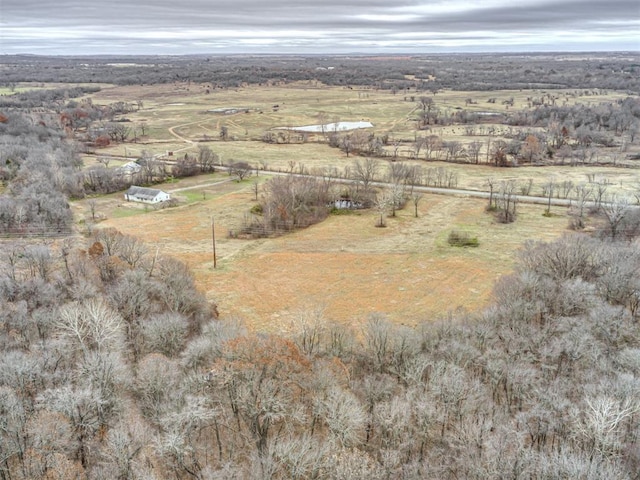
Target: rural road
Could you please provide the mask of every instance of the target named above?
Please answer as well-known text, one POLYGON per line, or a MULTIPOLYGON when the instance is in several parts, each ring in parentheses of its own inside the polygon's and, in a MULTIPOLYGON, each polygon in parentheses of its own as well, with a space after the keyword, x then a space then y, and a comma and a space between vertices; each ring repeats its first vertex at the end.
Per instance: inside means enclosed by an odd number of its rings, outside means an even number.
MULTIPOLYGON (((484 191, 470 190, 464 189, 418 186, 413 186, 413 190, 422 193, 426 193, 446 195, 489 199, 491 193, 484 191)), ((544 197, 521 195, 511 195, 513 199, 520 203, 539 204, 548 205, 549 201, 548 197, 544 197)), ((556 206, 571 206, 576 200, 566 199, 551 198, 551 205, 556 206)), ((392 184, 383 182, 372 182, 372 185, 380 187, 388 187, 392 184)), ((493 192, 494 197, 499 197, 499 192, 493 192)))
MULTIPOLYGON (((450 188, 433 187, 414 185, 412 190, 415 192, 444 195, 477 198, 489 199, 491 193, 484 191, 450 188)), ((517 202, 521 203, 549 205, 549 198, 545 197, 521 195, 512 195, 512 199, 516 199, 517 202)), ((260 170, 260 172, 266 175, 286 176, 290 175, 303 178, 323 178, 319 175, 315 175, 266 170, 260 170)), ((569 199, 551 198, 551 206, 564 206, 568 207, 576 203, 576 200, 569 199)), ((392 183, 375 181, 377 182, 370 182, 372 186, 383 188, 392 186, 392 183)), ((354 179, 336 178, 331 179, 337 183, 348 184, 354 183, 354 179)), ((188 187, 190 189, 194 189, 210 185, 205 183, 204 185, 188 187)), ((215 167, 226 171, 229 167, 220 166, 215 167)), ((587 202, 584 206, 593 206, 595 202, 587 202)), ((498 197, 499 193, 494 191, 494 197, 498 197)), ((606 205, 606 202, 601 203, 606 205)))

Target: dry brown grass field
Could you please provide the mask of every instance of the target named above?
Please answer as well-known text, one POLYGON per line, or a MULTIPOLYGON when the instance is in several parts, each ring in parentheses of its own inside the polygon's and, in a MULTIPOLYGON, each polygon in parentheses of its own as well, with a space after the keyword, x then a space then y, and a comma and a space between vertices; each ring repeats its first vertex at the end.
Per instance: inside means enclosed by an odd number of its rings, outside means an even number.
MULTIPOLYGON (((368 211, 329 217, 326 221, 305 230, 275 238, 252 240, 229 238, 228 231, 237 229, 254 202, 253 181, 216 183, 228 179, 224 173, 163 185, 168 190, 199 184, 213 185, 177 193, 180 206, 159 211, 123 202, 121 193, 97 199, 99 214, 107 218, 99 226, 111 226, 159 247, 161 253, 175 256, 189 264, 201 289, 216 302, 223 317, 239 317, 255 330, 282 331, 292 330, 303 312, 322 308, 326 319, 347 324, 360 324, 373 312, 386 313, 393 321, 409 324, 440 317, 455 309, 477 310, 488 304, 495 280, 512 271, 518 251, 526 240, 550 240, 567 232, 566 208, 553 207, 554 216, 543 217, 544 206, 520 205, 517 222, 509 225, 498 224, 484 209, 487 201, 460 197, 425 195, 416 219, 410 206, 388 221, 388 228, 375 228, 376 212, 368 211), (449 246, 445 240, 452 229, 461 229, 479 237, 480 247, 462 249, 449 246), (216 221, 218 268, 212 268, 211 217, 216 221)), ((196 151, 198 145, 207 145, 225 161, 243 160, 283 170, 302 165, 308 170, 330 166, 340 169, 352 164, 353 158, 318 141, 285 145, 265 144, 260 140, 264 132, 275 127, 317 124, 323 121, 372 121, 376 134, 411 140, 414 136, 417 101, 404 100, 407 95, 369 89, 331 88, 311 83, 269 87, 249 87, 205 93, 204 85, 184 84, 105 88, 91 97, 94 103, 143 100, 143 109, 127 115, 133 125, 145 121, 149 134, 138 143, 117 144, 98 153, 137 156, 143 149, 155 153, 196 151), (249 113, 221 114, 208 110, 237 108, 249 113), (220 127, 227 126, 231 140, 219 140, 220 127)), ((421 161, 424 167, 443 166, 458 172, 460 188, 484 190, 486 178, 534 180, 533 194, 540 194, 540 185, 551 178, 585 183, 588 174, 596 172, 617 191, 633 192, 640 181, 636 170, 607 167, 524 167, 509 169, 421 161)), ((507 107, 500 102, 513 96, 515 109, 525 107, 528 96, 540 96, 543 92, 444 92, 433 97, 440 109, 464 108, 466 97, 478 101, 468 109, 504 111, 507 107), (485 103, 490 96, 498 98, 495 104, 485 103)), ((583 97, 556 91, 562 102, 596 103, 626 96, 618 93, 583 97)), ((486 140, 481 137, 466 138, 461 127, 441 127, 430 132, 463 141, 486 140)), ((87 201, 74 203, 78 218, 87 217, 87 201)))
MULTIPOLYGON (((121 201, 121 194, 99 199, 98 212, 108 217, 99 227, 112 226, 123 232, 143 239, 162 253, 174 256, 186 262, 192 270, 199 286, 211 300, 216 301, 223 316, 243 319, 252 329, 272 331, 286 331, 295 327, 296 321, 304 311, 323 309, 326 319, 348 324, 360 324, 373 312, 383 312, 396 322, 411 324, 444 316, 455 309, 477 310, 488 304, 494 281, 511 271, 518 251, 526 239, 551 240, 566 231, 567 221, 564 208, 553 208, 557 216, 543 218, 544 207, 521 205, 518 221, 510 225, 497 224, 484 210, 487 201, 457 197, 427 195, 419 205, 419 218, 414 218, 412 208, 407 208, 388 220, 388 228, 375 228, 376 212, 368 211, 330 217, 322 223, 302 231, 275 238, 253 240, 228 238, 229 229, 238 229, 244 215, 255 202, 252 183, 227 182, 191 191, 191 202, 184 198, 181 206, 157 211, 121 201), (449 246, 446 240, 451 229, 461 229, 479 237, 480 246, 476 248, 458 248, 449 246), (216 223, 217 269, 213 268, 211 217, 216 223)), ((87 213, 84 201, 74 205, 79 215, 87 213)), ((179 188, 186 184, 179 182, 166 187, 179 188)))
MULTIPOLYGON (((310 170, 332 166, 341 170, 352 164, 352 158, 312 136, 307 143, 268 144, 261 141, 264 133, 278 127, 311 125, 325 122, 370 120, 375 127, 370 132, 409 142, 417 135, 435 134, 446 140, 457 140, 463 144, 479 140, 483 145, 480 156, 485 159, 488 137, 483 135, 467 136, 463 126, 434 126, 428 131, 415 131, 419 93, 399 93, 365 88, 329 87, 309 82, 278 86, 249 86, 236 89, 214 90, 206 95, 204 85, 179 83, 163 85, 118 87, 105 88, 91 97, 95 104, 106 104, 118 101, 143 102, 142 110, 125 115, 134 127, 143 122, 147 125, 147 135, 135 143, 118 144, 98 151, 98 155, 140 156, 143 150, 156 154, 196 152, 199 145, 206 145, 219 155, 222 162, 247 161, 253 165, 286 171, 293 165, 310 170), (220 141, 220 130, 224 125, 228 130, 230 140, 220 141), (209 112, 221 109, 238 109, 242 113, 228 114, 209 112)), ((462 108, 473 111, 489 111, 502 112, 524 108, 529 97, 540 97, 546 92, 557 96, 559 104, 595 104, 627 97, 624 93, 610 92, 597 95, 579 96, 572 90, 530 90, 477 92, 443 91, 432 97, 440 110, 449 112, 462 108), (503 105, 502 101, 514 98, 514 107, 503 105), (467 98, 473 98, 476 104, 464 105, 467 98), (496 98, 496 104, 487 104, 488 98, 496 98)), ((444 166, 458 172, 460 188, 485 189, 484 183, 489 176, 499 179, 517 178, 524 180, 531 178, 537 186, 552 179, 571 179, 575 183, 585 182, 588 174, 595 173, 592 166, 521 167, 517 169, 497 169, 487 166, 419 161, 424 168, 444 166)), ((637 189, 638 176, 636 171, 610 167, 598 167, 598 174, 616 188, 628 193, 637 189)), ((613 149, 598 152, 603 159, 618 152, 613 149)), ((495 124, 497 139, 508 127, 495 124)), ((406 155, 409 147, 405 145, 399 150, 406 155)), ((533 194, 539 194, 540 188, 534 187, 533 194)), ((87 158, 87 165, 95 161, 87 158)))

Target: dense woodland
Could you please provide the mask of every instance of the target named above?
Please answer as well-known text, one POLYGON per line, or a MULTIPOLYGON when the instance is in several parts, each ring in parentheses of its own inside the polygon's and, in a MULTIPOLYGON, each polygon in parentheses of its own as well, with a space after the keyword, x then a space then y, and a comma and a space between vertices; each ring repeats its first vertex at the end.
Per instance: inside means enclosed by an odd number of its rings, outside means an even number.
POLYGON ((247 332, 240 321, 216 319, 217 312, 194 288, 192 277, 181 263, 158 256, 136 239, 100 229, 93 238, 44 244, 4 244, 2 253, 0 363, 0 477, 4 479, 63 478, 228 478, 293 479, 543 478, 636 479, 640 468, 640 296, 640 251, 637 243, 615 242, 575 234, 550 244, 527 244, 514 274, 496 284, 494 305, 483 312, 428 319, 414 328, 393 324, 382 315, 372 314, 362 331, 354 331, 325 317, 321 310, 300 313, 298 333, 293 339, 247 332))
MULTIPOLYGON (((83 147, 70 140, 67 116, 77 121, 109 119, 110 112, 73 101, 78 92, 25 95, 21 106, 11 97, 3 98, 0 127, 0 170, 5 190, 0 198, 0 226, 8 233, 45 232, 44 240, 4 239, 0 247, 0 479, 37 479, 453 479, 522 478, 638 479, 640 470, 640 274, 639 214, 628 204, 589 205, 604 225, 593 234, 573 233, 553 243, 526 243, 513 274, 496 283, 492 306, 481 312, 443 313, 442 318, 425 318, 415 328, 396 324, 373 312, 359 331, 333 321, 320 310, 300 312, 295 336, 287 338, 247 331, 240 319, 225 318, 223 305, 215 305, 198 292, 188 268, 139 240, 110 229, 97 229, 87 235, 70 235, 73 220, 67 199, 99 190, 100 174, 83 171, 78 153, 83 147), (79 108, 90 114, 72 117, 79 108)), ((10 57, 9 81, 86 81, 91 78, 122 83, 169 81, 179 72, 198 82, 218 69, 229 71, 229 82, 304 78, 307 74, 327 83, 339 71, 343 82, 384 83, 383 69, 396 59, 305 59, 305 68, 293 67, 299 59, 179 58, 167 66, 150 57, 147 67, 110 67, 117 59, 93 61, 78 69, 87 59, 42 59, 38 57, 10 57), (344 62, 350 69, 316 70, 344 62)), ((485 57, 433 57, 421 65, 444 85, 459 75, 459 88, 478 88, 501 77, 506 89, 533 80, 581 88, 622 88, 638 92, 637 65, 621 56, 567 63, 536 55, 525 64, 516 56, 491 57, 510 74, 477 65, 485 57)), ((267 201, 300 188, 289 176, 268 184, 272 196, 264 196, 261 228, 288 230, 322 219, 329 196, 327 182, 307 180, 304 217, 278 217, 279 209, 267 201)), ((357 161, 351 174, 359 198, 366 199, 379 166, 376 159, 357 161)), ((562 123, 586 114, 550 105, 522 121, 562 123)), ((621 128, 605 107, 591 111, 596 132, 621 128)), ((638 104, 630 100, 615 107, 622 117, 638 118, 638 104)), ((406 168, 389 167, 388 179, 408 187, 406 168)), ((200 151, 193 168, 211 169, 213 152, 200 151)), ((454 182, 445 171, 430 171, 431 181, 454 182)), ((417 69, 399 73, 398 86, 417 69)))

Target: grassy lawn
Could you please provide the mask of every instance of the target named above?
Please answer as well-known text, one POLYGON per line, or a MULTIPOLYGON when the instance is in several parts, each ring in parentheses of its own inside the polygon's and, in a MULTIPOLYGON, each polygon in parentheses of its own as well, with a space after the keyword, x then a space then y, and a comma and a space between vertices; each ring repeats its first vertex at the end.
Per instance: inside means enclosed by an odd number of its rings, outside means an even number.
POLYGON ((149 207, 145 208, 128 208, 120 207, 112 210, 110 214, 112 218, 126 218, 142 214, 147 213, 151 211, 149 207))

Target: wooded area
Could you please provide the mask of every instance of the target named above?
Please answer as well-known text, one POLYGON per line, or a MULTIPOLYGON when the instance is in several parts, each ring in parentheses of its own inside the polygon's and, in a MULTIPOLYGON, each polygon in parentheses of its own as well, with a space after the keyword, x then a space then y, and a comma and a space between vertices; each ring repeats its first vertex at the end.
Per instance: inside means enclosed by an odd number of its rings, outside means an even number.
POLYGON ((99 231, 81 250, 66 240, 55 246, 5 245, 2 257, 0 390, 2 478, 334 478, 338 479, 429 478, 635 478, 640 467, 640 385, 639 284, 640 254, 636 243, 612 242, 575 234, 552 244, 531 244, 523 251, 516 272, 495 285, 495 304, 486 311, 443 319, 426 319, 416 329, 394 324, 381 315, 371 315, 361 332, 333 322, 319 311, 308 311, 299 318, 299 332, 293 339, 247 332, 240 322, 215 319, 215 308, 203 301, 184 266, 171 259, 157 257, 138 240, 110 231, 99 231))

